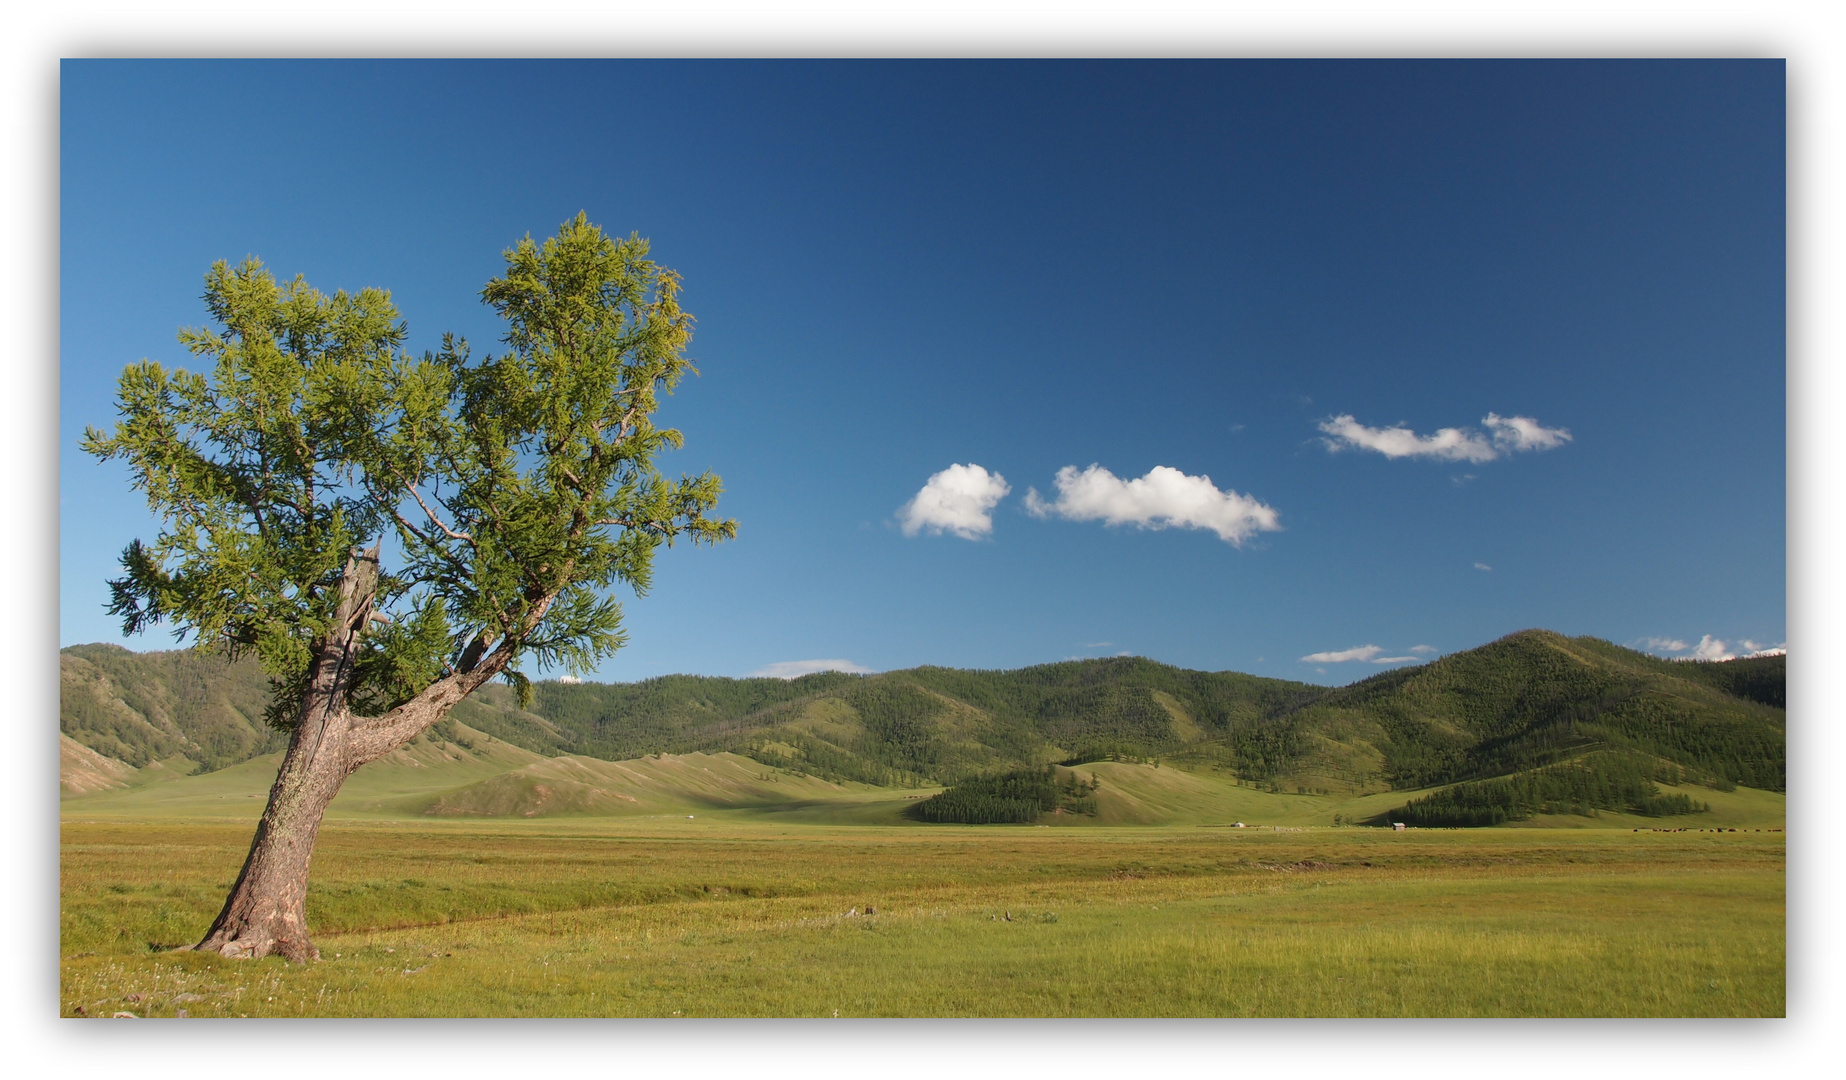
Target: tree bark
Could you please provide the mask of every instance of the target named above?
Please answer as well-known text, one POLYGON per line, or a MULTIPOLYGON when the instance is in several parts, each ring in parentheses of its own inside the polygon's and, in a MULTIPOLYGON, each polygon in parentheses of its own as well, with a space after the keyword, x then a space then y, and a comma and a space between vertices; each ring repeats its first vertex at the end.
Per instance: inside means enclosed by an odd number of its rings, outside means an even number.
MULTIPOLYGON (((325 810, 353 770, 401 746, 444 717, 453 706, 506 667, 518 648, 506 638, 488 652, 488 641, 477 638, 462 669, 432 684, 416 697, 378 718, 355 717, 346 706, 361 637, 371 618, 378 579, 379 546, 351 555, 344 572, 334 626, 315 647, 310 677, 296 726, 245 863, 218 918, 195 949, 235 958, 258 958, 276 953, 296 963, 320 958, 306 926, 305 905, 311 855, 325 810)), ((534 625, 550 605, 548 596, 528 616, 534 625)))

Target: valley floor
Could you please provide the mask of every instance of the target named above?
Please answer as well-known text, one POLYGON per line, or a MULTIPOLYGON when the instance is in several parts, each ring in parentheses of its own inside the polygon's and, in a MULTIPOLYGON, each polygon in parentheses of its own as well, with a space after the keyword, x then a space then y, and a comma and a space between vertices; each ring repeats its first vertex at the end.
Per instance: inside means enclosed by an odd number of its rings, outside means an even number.
POLYGON ((1780 1016, 1785 1012, 1785 835, 1779 831, 1632 831, 1636 827, 1395 832, 1353 828, 829 826, 720 814, 528 820, 329 820, 316 853, 309 911, 324 961, 300 966, 163 951, 198 939, 221 903, 250 840, 250 820, 149 820, 81 816, 67 803, 61 862, 61 1010, 63 1015, 218 1016, 1780 1016))

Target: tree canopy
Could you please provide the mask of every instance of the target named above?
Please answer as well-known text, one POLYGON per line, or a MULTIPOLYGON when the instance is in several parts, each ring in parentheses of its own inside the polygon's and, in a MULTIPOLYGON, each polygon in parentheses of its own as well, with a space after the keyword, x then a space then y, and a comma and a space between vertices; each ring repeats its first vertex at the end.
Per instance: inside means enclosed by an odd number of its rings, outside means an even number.
POLYGON ((487 657, 523 691, 520 656, 573 672, 585 672, 623 643, 620 605, 608 590, 618 582, 645 593, 656 547, 680 537, 708 543, 734 535, 735 523, 709 517, 721 487, 712 474, 667 479, 654 464, 659 452, 681 445, 679 432, 652 423, 659 396, 695 370, 684 354, 694 320, 679 305, 680 279, 650 260, 645 239, 612 240, 580 214, 541 245, 528 236, 505 253, 505 270, 480 295, 506 322, 505 351, 476 361, 465 341, 445 334, 440 350, 415 357, 405 350, 406 328, 387 291, 323 294, 298 277, 282 283, 256 259, 211 267, 203 297, 215 326, 182 331, 180 340, 204 370, 172 370, 145 359, 121 375, 120 421, 112 434, 87 430, 82 448, 103 459, 123 459, 164 526, 153 542, 134 541, 124 553, 111 607, 129 633, 167 621, 202 645, 256 653, 277 683, 272 719, 288 724, 309 678, 314 647, 332 628, 352 551, 387 536, 397 547, 378 578, 372 627, 356 657, 346 698, 359 713, 390 709, 450 672, 471 670, 487 657))

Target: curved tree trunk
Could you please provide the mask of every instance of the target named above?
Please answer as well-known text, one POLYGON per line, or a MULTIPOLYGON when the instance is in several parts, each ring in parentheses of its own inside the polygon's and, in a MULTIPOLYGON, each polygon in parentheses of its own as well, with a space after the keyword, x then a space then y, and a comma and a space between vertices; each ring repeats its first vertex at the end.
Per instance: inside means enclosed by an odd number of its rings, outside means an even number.
MULTIPOLYGON (((377 718, 354 717, 346 705, 361 636, 371 618, 378 579, 378 546, 349 557, 341 585, 341 598, 333 629, 317 644, 300 715, 243 868, 218 918, 195 949, 235 958, 258 958, 276 953, 296 963, 320 958, 307 933, 305 905, 310 859, 324 812, 352 771, 402 745, 445 716, 452 707, 506 666, 515 649, 507 640, 488 654, 485 639, 477 639, 463 660, 464 669, 434 683, 415 698, 377 718)), ((550 605, 545 597, 530 616, 535 623, 550 605)))
POLYGON ((343 731, 350 719, 341 712, 311 730, 306 722, 297 726, 243 868, 217 920, 196 948, 235 958, 256 958, 275 953, 297 962, 320 958, 307 931, 305 908, 309 863, 324 811, 349 773, 345 760, 343 731))

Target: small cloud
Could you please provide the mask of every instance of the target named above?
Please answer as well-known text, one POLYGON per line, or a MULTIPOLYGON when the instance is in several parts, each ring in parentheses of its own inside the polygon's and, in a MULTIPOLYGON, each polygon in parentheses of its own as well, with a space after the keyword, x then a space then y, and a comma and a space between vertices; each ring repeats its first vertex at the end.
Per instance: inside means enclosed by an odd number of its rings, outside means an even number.
POLYGON ((1315 653, 1299 658, 1302 663, 1339 663, 1359 661, 1382 665, 1387 664, 1411 662, 1420 662, 1423 658, 1414 655, 1404 656, 1381 656, 1384 651, 1380 646, 1368 645, 1346 650, 1315 653))
POLYGON ((922 529, 938 536, 945 531, 962 538, 973 540, 990 535, 992 528, 991 510, 1012 490, 1002 476, 973 463, 965 465, 955 464, 929 477, 923 488, 896 513, 905 536, 916 536, 922 529))
POLYGON ((871 669, 844 659, 817 659, 780 662, 772 664, 751 673, 751 677, 791 680, 806 675, 824 671, 834 671, 855 674, 870 674, 871 669))
POLYGON ((1435 647, 1424 644, 1411 647, 1409 651, 1412 653, 1423 654, 1432 654, 1440 651, 1435 647))
POLYGON ((1228 431, 1231 433, 1236 433, 1245 429, 1246 425, 1242 423, 1237 423, 1229 426, 1228 431))
POLYGON ((1475 569, 1482 571, 1491 571, 1492 567, 1481 562, 1475 562, 1473 565, 1475 569))
POLYGON ((1572 439, 1570 432, 1563 428, 1545 428, 1532 418, 1516 416, 1505 419, 1491 412, 1482 421, 1492 434, 1494 444, 1504 452, 1517 452, 1556 449, 1572 439))
POLYGON ((1218 490, 1207 475, 1189 476, 1174 468, 1158 465, 1139 479, 1122 480, 1096 463, 1081 471, 1075 466, 1064 466, 1054 477, 1059 497, 1050 503, 1029 487, 1025 502, 1028 511, 1038 517, 1056 516, 1073 521, 1100 520, 1110 525, 1132 524, 1141 529, 1189 528, 1210 530, 1235 547, 1258 531, 1280 531, 1277 512, 1270 506, 1232 490, 1218 490))
POLYGON ((1338 663, 1354 661, 1370 661, 1384 651, 1380 646, 1368 645, 1345 650, 1314 653, 1300 658, 1300 662, 1309 663, 1338 663))
POLYGON ((1642 640, 1642 644, 1647 648, 1659 651, 1676 652, 1682 652, 1688 649, 1689 645, 1684 641, 1679 639, 1658 637, 1649 637, 1642 640))
POLYGON ((1322 440, 1330 452, 1352 449, 1371 450, 1392 459, 1417 458, 1484 463, 1509 453, 1553 449, 1572 439, 1567 428, 1546 428, 1530 417, 1503 417, 1491 412, 1483 420, 1486 432, 1460 427, 1440 428, 1432 435, 1420 435, 1405 426, 1371 427, 1360 423, 1350 414, 1340 414, 1321 421, 1319 431, 1330 437, 1322 440))
POLYGON ((1769 656, 1786 655, 1785 643, 1774 645, 1764 645, 1745 639, 1740 644, 1750 651, 1742 658, 1751 658, 1769 656))
POLYGON ((580 677, 567 674, 557 676, 556 681, 561 684, 574 685, 582 684, 583 680, 580 677))
POLYGON ((1113 642, 1103 641, 1102 642, 1084 643, 1082 647, 1088 649, 1093 649, 1108 648, 1113 646, 1113 642))
POLYGON ((1721 661, 1735 659, 1726 642, 1708 634, 1702 636, 1700 642, 1693 647, 1690 659, 1709 661, 1721 661))
POLYGON ((1118 657, 1129 657, 1134 655, 1130 650, 1124 650, 1114 654, 1118 657))

